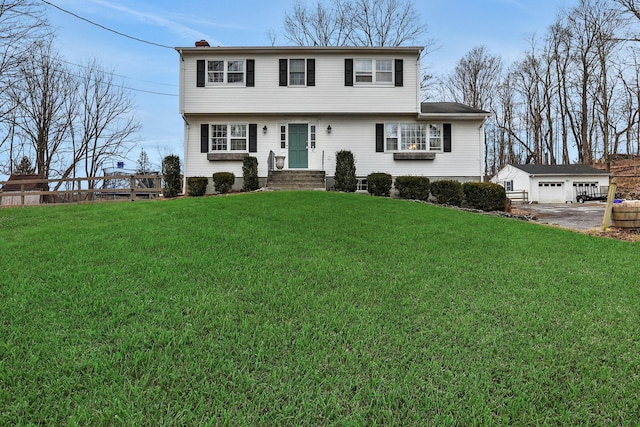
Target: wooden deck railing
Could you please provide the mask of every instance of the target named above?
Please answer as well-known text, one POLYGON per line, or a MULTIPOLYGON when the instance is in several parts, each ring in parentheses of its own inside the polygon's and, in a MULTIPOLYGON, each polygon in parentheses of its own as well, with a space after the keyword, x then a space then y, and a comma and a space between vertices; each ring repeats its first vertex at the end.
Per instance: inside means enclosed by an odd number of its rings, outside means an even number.
POLYGON ((133 201, 139 198, 151 199, 159 197, 162 193, 162 175, 115 175, 95 177, 55 179, 39 179, 17 180, 0 182, 0 206, 51 203, 78 203, 94 201, 115 200, 129 200, 133 201), (58 187, 58 190, 45 190, 49 187, 58 187))

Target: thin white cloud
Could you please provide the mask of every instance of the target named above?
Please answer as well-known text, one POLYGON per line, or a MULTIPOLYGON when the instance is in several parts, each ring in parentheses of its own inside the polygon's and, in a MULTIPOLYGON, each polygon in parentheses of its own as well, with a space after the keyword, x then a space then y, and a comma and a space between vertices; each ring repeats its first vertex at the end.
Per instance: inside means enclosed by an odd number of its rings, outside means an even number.
MULTIPOLYGON (((205 22, 199 19, 191 18, 185 15, 163 16, 160 14, 149 12, 142 12, 114 2, 106 0, 89 0, 94 4, 114 10, 125 14, 143 22, 166 29, 186 40, 192 40, 207 39, 213 44, 221 44, 208 34, 198 30, 196 27, 204 26, 217 27, 210 22, 205 22)), ((234 28, 233 26, 227 25, 220 25, 219 28, 234 28)))

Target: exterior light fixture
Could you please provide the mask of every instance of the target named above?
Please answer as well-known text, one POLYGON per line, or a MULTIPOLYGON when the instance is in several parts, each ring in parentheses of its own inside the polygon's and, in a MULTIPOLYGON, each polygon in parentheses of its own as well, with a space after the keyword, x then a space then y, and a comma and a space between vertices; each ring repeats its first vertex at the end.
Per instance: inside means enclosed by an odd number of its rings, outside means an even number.
POLYGON ((327 129, 327 133, 330 134, 332 130, 331 125, 328 125, 327 129))
POLYGON ((266 134, 267 132, 267 126, 265 125, 262 130, 263 130, 263 134, 266 134))

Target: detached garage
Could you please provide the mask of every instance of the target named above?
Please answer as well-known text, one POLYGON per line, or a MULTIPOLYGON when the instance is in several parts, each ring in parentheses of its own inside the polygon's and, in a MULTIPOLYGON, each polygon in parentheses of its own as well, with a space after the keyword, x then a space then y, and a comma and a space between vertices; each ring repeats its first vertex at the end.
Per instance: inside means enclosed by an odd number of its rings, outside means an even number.
POLYGON ((586 165, 530 165, 508 164, 490 181, 503 185, 508 194, 526 193, 528 201, 539 203, 565 203, 577 201, 577 197, 582 194, 600 194, 608 192, 609 180, 609 173, 586 165))

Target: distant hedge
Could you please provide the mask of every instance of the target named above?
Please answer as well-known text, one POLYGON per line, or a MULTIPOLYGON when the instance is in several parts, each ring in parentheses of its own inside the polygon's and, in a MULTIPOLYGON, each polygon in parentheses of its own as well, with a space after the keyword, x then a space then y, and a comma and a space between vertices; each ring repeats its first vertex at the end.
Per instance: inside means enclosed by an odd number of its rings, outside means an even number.
POLYGON ((187 177, 187 192, 189 196, 196 196, 194 197, 202 196, 206 193, 206 189, 208 182, 208 177, 187 177))
POLYGON ((390 194, 390 189, 391 189, 393 180, 391 175, 386 173, 372 173, 367 176, 367 188, 369 193, 375 196, 379 196, 388 197, 390 194))
POLYGON ((507 199, 504 187, 498 184, 482 182, 468 182, 463 184, 463 191, 468 207, 485 211, 502 211, 506 209, 506 205, 507 199))
POLYGON ((357 188, 356 170, 354 157, 351 151, 341 150, 336 153, 335 189, 338 191, 351 192, 355 192, 357 188))
POLYGON ((213 178, 215 189, 218 193, 223 194, 228 193, 232 188, 235 182, 235 175, 230 172, 218 172, 213 174, 213 178))
POLYGON ((399 197, 404 199, 421 200, 426 200, 429 198, 430 190, 430 182, 429 178, 420 176, 398 176, 395 180, 395 187, 399 193, 399 197))
POLYGON ((254 191, 260 188, 258 174, 258 162, 257 158, 252 156, 244 157, 243 164, 243 184, 242 191, 254 191))
POLYGON ((181 183, 180 164, 180 160, 178 156, 174 155, 170 155, 163 158, 162 163, 162 171, 164 184, 163 187, 163 196, 166 198, 170 198, 177 197, 181 192, 182 187, 181 183))
POLYGON ((431 182, 431 194, 435 197, 438 204, 444 204, 461 207, 463 201, 464 195, 461 182, 453 180, 443 180, 439 181, 431 182))

